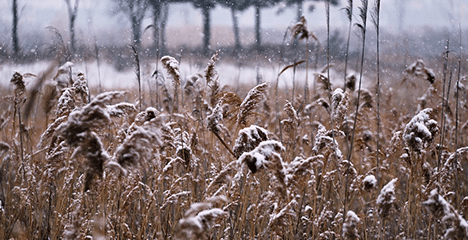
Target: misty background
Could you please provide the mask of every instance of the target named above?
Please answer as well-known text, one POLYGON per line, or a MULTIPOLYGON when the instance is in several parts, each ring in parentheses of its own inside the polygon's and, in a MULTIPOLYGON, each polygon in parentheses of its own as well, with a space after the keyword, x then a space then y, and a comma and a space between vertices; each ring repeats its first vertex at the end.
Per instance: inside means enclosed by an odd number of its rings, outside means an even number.
MULTIPOLYGON (((138 49, 143 58, 154 58, 163 54, 201 56, 205 57, 220 49, 227 55, 239 57, 238 51, 244 52, 244 56, 259 54, 271 60, 279 48, 292 44, 292 39, 284 37, 287 29, 298 21, 298 17, 302 15, 307 19, 307 28, 317 36, 320 44, 311 46, 311 51, 326 44, 326 21, 325 4, 323 0, 247 1, 210 0, 178 1, 155 1, 160 7, 157 23, 160 31, 155 35, 155 14, 151 4, 145 1, 109 0, 68 0, 76 16, 74 23, 75 47, 71 46, 70 13, 66 0, 1 0, 0 5, 0 61, 35 61, 53 58, 68 51, 71 56, 62 58, 61 62, 73 59, 95 58, 97 54, 111 62, 119 71, 129 67, 126 62, 131 56, 128 45, 140 41, 138 49), (129 14, 125 9, 130 1, 136 6, 141 1, 143 8, 135 10, 142 20, 138 27, 140 39, 135 39, 129 14), (17 6, 18 18, 17 24, 18 52, 16 57, 13 36, 13 7, 15 1, 17 6), (236 45, 233 23, 233 16, 237 17, 239 33, 238 45, 236 45), (205 17, 204 11, 209 11, 209 38, 206 39, 205 17), (232 3, 245 3, 244 9, 231 12, 232 3), (260 15, 256 12, 255 1, 260 5, 260 15), (256 23, 260 28, 260 39, 256 34, 256 23), (204 8, 203 3, 210 5, 204 8)), ((461 45, 468 45, 465 41, 467 34, 466 27, 468 2, 463 0, 389 0, 381 2, 381 42, 382 54, 392 54, 406 65, 416 58, 429 58, 441 55, 448 39, 453 49, 461 45)), ((343 54, 347 33, 348 20, 344 8, 349 2, 345 0, 331 1, 330 21, 331 37, 330 41, 332 58, 339 61, 343 54)), ((360 37, 358 28, 353 26, 352 31, 350 56, 356 55, 359 49, 353 42, 358 42, 360 37)), ((368 48, 372 53, 375 42, 375 30, 368 22, 368 48)), ((359 23, 358 9, 361 1, 354 1, 353 23, 359 23)), ((291 61, 302 53, 294 51, 288 55, 291 61)), ((369 1, 369 8, 373 7, 374 1, 369 1)))

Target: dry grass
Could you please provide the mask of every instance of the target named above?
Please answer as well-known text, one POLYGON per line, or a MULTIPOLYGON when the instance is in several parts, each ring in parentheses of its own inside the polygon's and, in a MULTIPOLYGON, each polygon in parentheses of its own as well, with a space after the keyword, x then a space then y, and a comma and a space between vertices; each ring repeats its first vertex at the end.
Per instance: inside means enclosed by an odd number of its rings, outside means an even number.
POLYGON ((468 85, 465 79, 460 80, 454 95, 445 86, 436 66, 433 71, 420 60, 406 69, 400 69, 405 78, 392 89, 381 87, 380 119, 381 131, 377 133, 377 118, 374 92, 366 89, 355 90, 356 76, 347 77, 345 90, 334 88, 324 74, 317 75, 322 87, 312 90, 315 94, 307 103, 299 93, 294 103, 289 102, 290 96, 284 89, 271 88, 267 83, 232 90, 225 86, 220 86, 215 64, 219 57, 217 52, 209 61, 205 72, 183 80, 176 59, 166 56, 161 59, 173 84, 159 89, 165 106, 158 110, 138 100, 138 90, 107 92, 89 98, 85 75, 80 73, 58 85, 57 81, 15 72, 11 81, 16 85, 0 99, 0 239, 86 239, 93 238, 116 239, 442 239, 465 239, 468 235, 468 189, 466 185, 468 144, 465 134, 468 123, 467 99, 468 85), (32 95, 37 93, 40 88, 39 99, 24 123, 20 116, 32 95), (27 91, 22 80, 25 75, 39 80, 43 85, 27 91), (396 91, 413 87, 413 95, 396 91), (135 103, 147 108, 138 113, 135 103), (285 106, 283 110, 272 110, 277 104, 285 106), (357 122, 352 136, 354 117, 357 122), (347 156, 353 143, 353 151, 347 156))

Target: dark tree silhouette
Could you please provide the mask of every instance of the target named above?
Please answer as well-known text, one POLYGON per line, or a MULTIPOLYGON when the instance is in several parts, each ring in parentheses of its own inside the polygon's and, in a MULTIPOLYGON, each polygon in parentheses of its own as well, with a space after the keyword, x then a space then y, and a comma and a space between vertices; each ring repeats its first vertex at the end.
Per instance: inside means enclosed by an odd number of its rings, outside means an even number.
POLYGON ((13 0, 12 12, 13 16, 12 36, 12 40, 13 48, 14 59, 18 59, 19 57, 20 47, 19 47, 18 28, 18 9, 17 0, 13 0))
MULTIPOLYGON (((296 12, 296 19, 298 22, 303 14, 303 3, 307 1, 305 0, 286 0, 286 4, 289 6, 291 6, 295 5, 297 9, 296 12)), ((323 1, 321 2, 330 1, 331 6, 336 6, 339 4, 339 0, 313 0, 314 2, 318 2, 323 1)))
POLYGON ((76 46, 75 31, 74 27, 76 18, 77 16, 79 0, 75 0, 73 4, 71 1, 72 0, 63 0, 66 2, 67 6, 68 13, 69 19, 70 42, 71 54, 72 58, 76 53, 76 46))
POLYGON ((250 4, 249 0, 220 0, 219 3, 224 6, 230 8, 233 25, 233 29, 235 41, 235 48, 237 52, 239 52, 241 48, 241 44, 239 30, 238 18, 237 13, 246 10, 249 6, 250 8, 250 4))
POLYGON ((194 1, 190 1, 193 3, 194 7, 198 8, 202 10, 203 18, 203 54, 207 56, 208 56, 210 49, 211 29, 210 18, 210 10, 215 7, 216 3, 216 0, 192 0, 194 1))
POLYGON ((279 2, 281 1, 279 0, 249 0, 250 4, 255 8, 255 39, 256 37, 255 45, 257 49, 260 49, 261 43, 261 8, 263 8, 270 7, 279 2))
POLYGON ((144 18, 149 5, 148 0, 113 0, 117 3, 117 7, 116 11, 124 13, 129 19, 131 23, 132 35, 132 44, 139 52, 141 45, 141 33, 142 27, 141 25, 144 18))
POLYGON ((165 52, 165 27, 167 19, 169 3, 174 2, 183 2, 179 0, 147 0, 150 6, 153 14, 153 22, 152 27, 154 28, 153 35, 153 43, 154 47, 158 53, 161 51, 165 52))

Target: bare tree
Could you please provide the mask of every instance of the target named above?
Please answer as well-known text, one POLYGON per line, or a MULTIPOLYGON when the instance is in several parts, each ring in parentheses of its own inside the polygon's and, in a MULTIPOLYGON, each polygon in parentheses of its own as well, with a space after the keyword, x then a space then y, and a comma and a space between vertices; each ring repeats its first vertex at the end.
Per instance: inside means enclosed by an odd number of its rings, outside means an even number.
MULTIPOLYGON (((286 0, 286 2, 285 2, 287 6, 296 6, 296 20, 299 21, 300 21, 300 19, 303 15, 303 4, 308 1, 306 0, 286 0)), ((321 2, 319 1, 325 2, 329 1, 329 5, 330 4, 333 6, 338 6, 340 2, 339 0, 313 0, 313 2, 321 2)), ((313 10, 315 8, 314 4, 313 4, 309 6, 309 11, 313 10)))
POLYGON ((165 30, 167 22, 169 11, 169 3, 174 2, 182 2, 182 0, 147 0, 150 6, 153 14, 153 22, 152 26, 154 29, 153 34, 154 48, 156 49, 157 53, 166 51, 165 46, 165 30))
POLYGON ((18 29, 18 9, 17 0, 13 0, 13 4, 12 9, 13 17, 12 36, 12 40, 13 48, 14 58, 17 59, 19 58, 20 46, 19 48, 18 29))
POLYGON ((214 0, 193 0, 192 2, 195 7, 198 8, 202 10, 203 18, 203 53, 208 56, 210 48, 211 32, 211 27, 210 22, 211 16, 210 11, 211 13, 211 9, 215 7, 216 1, 214 0))
POLYGON ((235 48, 237 52, 239 52, 241 48, 238 19, 237 13, 246 10, 249 6, 250 8, 250 2, 247 0, 222 0, 218 2, 220 3, 220 4, 229 8, 230 8, 233 25, 233 29, 235 41, 235 48))
POLYGON ((114 0, 117 4, 118 7, 117 12, 121 12, 125 14, 129 19, 131 23, 132 35, 132 44, 139 52, 141 45, 141 33, 142 27, 141 25, 144 18, 149 5, 148 0, 114 0))
POLYGON ((74 2, 71 1, 73 0, 63 0, 66 2, 67 6, 68 13, 69 19, 70 42, 71 54, 72 58, 75 55, 76 51, 76 46, 75 31, 74 27, 76 18, 77 16, 79 0, 74 0, 74 2))
POLYGON ((270 7, 279 2, 281 1, 279 0, 250 0, 251 5, 254 7, 255 11, 255 45, 257 49, 260 49, 261 43, 261 9, 264 8, 270 7))
POLYGON ((157 52, 159 52, 160 42, 160 25, 161 11, 163 7, 164 2, 160 0, 149 0, 149 4, 151 5, 153 14, 153 27, 154 29, 153 34, 154 46, 157 52))
POLYGON ((166 45, 166 31, 167 23, 169 15, 169 3, 164 3, 162 8, 162 12, 160 30, 160 45, 161 51, 162 53, 167 52, 166 45))

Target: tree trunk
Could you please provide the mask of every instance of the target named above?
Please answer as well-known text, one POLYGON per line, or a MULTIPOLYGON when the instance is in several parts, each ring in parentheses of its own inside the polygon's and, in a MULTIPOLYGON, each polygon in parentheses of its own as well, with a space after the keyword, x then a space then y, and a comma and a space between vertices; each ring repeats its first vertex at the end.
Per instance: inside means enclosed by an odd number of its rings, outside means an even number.
POLYGON ((231 12, 233 24, 233 28, 235 40, 235 49, 237 53, 239 53, 241 49, 241 45, 239 31, 238 19, 237 12, 234 8, 231 8, 231 12))
POLYGON ((13 5, 12 9, 13 13, 13 17, 12 36, 12 41, 13 47, 14 59, 18 59, 19 58, 19 54, 20 48, 19 48, 18 29, 18 13, 17 0, 13 0, 13 5))
POLYGON ((75 33, 74 26, 76 18, 76 14, 72 13, 71 14, 69 17, 70 18, 69 20, 70 40, 71 54, 70 52, 72 59, 75 55, 76 51, 76 46, 75 33))
POLYGON ((210 27, 210 9, 208 6, 204 6, 202 9, 203 13, 203 21, 204 27, 203 34, 204 32, 203 41, 203 54, 207 56, 208 56, 210 48, 210 40, 211 36, 210 27))
POLYGON ((169 4, 165 3, 164 3, 162 8, 163 10, 163 15, 161 25, 160 35, 161 35, 160 43, 161 47, 161 52, 165 53, 166 52, 166 29, 169 12, 169 4))
POLYGON ((255 6, 255 32, 256 40, 255 45, 257 49, 258 51, 259 49, 261 44, 261 40, 260 23, 261 18, 260 11, 260 6, 256 5, 258 6, 255 6))
POLYGON ((76 52, 76 46, 75 31, 74 27, 78 9, 78 6, 79 0, 75 0, 73 5, 70 0, 65 0, 67 7, 69 19, 70 42, 70 54, 68 57, 70 61, 75 56, 76 52))
POLYGON ((153 34, 153 41, 154 49, 155 49, 158 54, 159 52, 159 33, 160 29, 159 24, 159 19, 161 15, 161 7, 159 4, 155 3, 154 5, 153 3, 153 25, 154 29, 153 34))
POLYGON ((141 35, 141 23, 136 16, 131 16, 132 27, 133 43, 134 46, 138 53, 140 51, 141 41, 140 37, 141 35))

